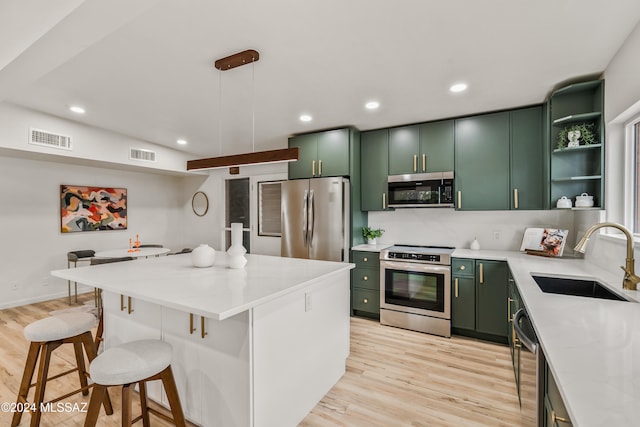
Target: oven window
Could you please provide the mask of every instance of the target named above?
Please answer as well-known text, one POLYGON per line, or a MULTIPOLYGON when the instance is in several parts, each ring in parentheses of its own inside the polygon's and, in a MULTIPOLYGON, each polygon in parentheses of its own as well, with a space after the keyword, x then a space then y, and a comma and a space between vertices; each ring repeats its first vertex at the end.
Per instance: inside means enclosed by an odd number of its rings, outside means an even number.
POLYGON ((440 274, 390 269, 385 269, 385 303, 434 311, 445 312, 444 301, 444 276, 440 274))

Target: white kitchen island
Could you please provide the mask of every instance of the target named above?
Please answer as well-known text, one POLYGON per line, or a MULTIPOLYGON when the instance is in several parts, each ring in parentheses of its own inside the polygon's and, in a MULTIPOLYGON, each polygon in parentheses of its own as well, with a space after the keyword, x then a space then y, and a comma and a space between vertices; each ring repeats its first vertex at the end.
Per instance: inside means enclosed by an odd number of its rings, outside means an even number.
MULTIPOLYGON (((189 254, 52 271, 53 276, 103 289, 106 348, 135 339, 150 338, 163 339, 173 345, 174 357, 172 364, 185 414, 193 422, 205 426, 296 426, 344 374, 349 348, 350 271, 354 264, 252 255, 247 255, 248 262, 244 269, 230 269, 220 263, 208 268, 196 268, 191 265, 189 254)), ((150 396, 162 402, 165 398, 159 386, 149 390, 150 396)), ((217 256, 223 259, 225 254, 218 252, 217 256)))

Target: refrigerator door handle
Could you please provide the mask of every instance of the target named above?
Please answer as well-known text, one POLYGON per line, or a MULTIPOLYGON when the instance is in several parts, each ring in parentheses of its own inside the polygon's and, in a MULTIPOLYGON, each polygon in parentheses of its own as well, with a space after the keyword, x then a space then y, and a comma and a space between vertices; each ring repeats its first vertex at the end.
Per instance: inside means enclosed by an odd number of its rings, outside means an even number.
POLYGON ((303 206, 302 213, 303 217, 302 226, 303 239, 305 247, 307 245, 308 235, 308 191, 306 190, 304 191, 303 202, 303 206))
POLYGON ((315 222, 315 212, 314 191, 310 189, 309 198, 309 212, 307 230, 308 228, 308 247, 312 247, 313 238, 314 234, 315 222))

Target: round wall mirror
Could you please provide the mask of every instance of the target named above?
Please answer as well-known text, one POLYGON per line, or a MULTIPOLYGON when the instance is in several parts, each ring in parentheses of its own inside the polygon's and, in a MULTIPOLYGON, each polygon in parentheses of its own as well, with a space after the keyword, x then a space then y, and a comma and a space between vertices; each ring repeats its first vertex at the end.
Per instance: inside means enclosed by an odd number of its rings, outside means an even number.
POLYGON ((208 198, 206 194, 201 191, 197 191, 192 198, 192 208, 194 213, 198 216, 204 216, 208 212, 209 204, 208 198))

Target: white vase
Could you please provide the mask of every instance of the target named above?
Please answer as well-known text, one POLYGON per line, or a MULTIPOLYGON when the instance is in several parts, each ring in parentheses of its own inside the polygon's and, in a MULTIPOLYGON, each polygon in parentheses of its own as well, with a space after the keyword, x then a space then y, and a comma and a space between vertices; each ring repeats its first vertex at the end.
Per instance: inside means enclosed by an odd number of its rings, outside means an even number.
POLYGON ((374 247, 377 243, 377 239, 375 238, 371 239, 367 239, 367 244, 370 245, 374 245, 374 247))
POLYGON ((206 244, 201 244, 191 252, 191 261, 193 266, 201 268, 205 267, 209 267, 213 265, 215 260, 215 250, 206 244))
POLYGON ((246 254, 246 250, 242 244, 242 239, 243 227, 242 223, 231 223, 231 245, 227 252, 229 256, 229 267, 231 268, 238 269, 242 268, 247 264, 247 259, 243 256, 246 254))

